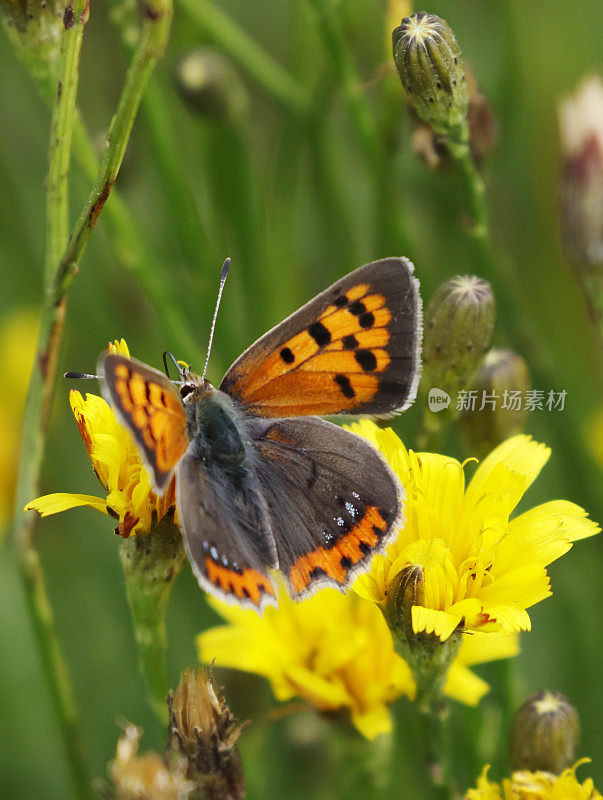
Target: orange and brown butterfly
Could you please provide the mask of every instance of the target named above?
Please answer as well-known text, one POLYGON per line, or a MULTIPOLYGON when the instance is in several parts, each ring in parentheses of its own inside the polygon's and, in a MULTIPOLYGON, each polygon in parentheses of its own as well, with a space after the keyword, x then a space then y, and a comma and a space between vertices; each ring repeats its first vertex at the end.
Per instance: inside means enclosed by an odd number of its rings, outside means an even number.
POLYGON ((420 372, 422 314, 419 287, 410 262, 402 257, 372 262, 342 278, 259 339, 230 367, 217 390, 206 379, 183 369, 177 382, 140 362, 117 354, 103 354, 97 367, 105 396, 135 439, 159 496, 175 471, 177 504, 184 544, 200 586, 223 599, 262 610, 267 603, 276 603, 270 569, 280 569, 293 596, 300 599, 325 584, 344 590, 358 572, 367 568, 374 553, 382 551, 403 520, 404 491, 384 459, 367 441, 316 415, 363 414, 386 416, 406 409, 415 398, 420 372))

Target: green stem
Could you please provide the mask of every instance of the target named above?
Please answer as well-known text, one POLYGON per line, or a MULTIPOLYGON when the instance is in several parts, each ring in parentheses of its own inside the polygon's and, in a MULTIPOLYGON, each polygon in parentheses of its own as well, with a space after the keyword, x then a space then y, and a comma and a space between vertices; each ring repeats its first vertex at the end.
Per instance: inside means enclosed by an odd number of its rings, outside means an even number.
POLYGON ((118 171, 141 95, 152 70, 167 41, 172 6, 167 0, 147 3, 141 39, 112 125, 106 154, 92 196, 96 198, 91 205, 89 201, 61 260, 59 255, 66 244, 67 183, 78 74, 78 61, 88 4, 83 0, 73 9, 73 22, 64 33, 63 70, 52 121, 51 132, 44 297, 36 361, 29 387, 24 416, 22 453, 15 505, 15 531, 16 551, 33 626, 42 652, 42 660, 54 702, 78 797, 87 798, 91 792, 81 752, 77 710, 63 657, 60 648, 39 557, 33 543, 34 514, 24 514, 23 507, 37 494, 51 400, 65 313, 66 294, 98 214, 118 171))
POLYGON ((189 18, 212 43, 229 56, 276 102, 285 110, 296 115, 304 115, 309 112, 311 100, 306 90, 278 63, 223 12, 208 0, 178 0, 180 7, 184 9, 189 18))
POLYGON ((36 366, 32 375, 25 411, 23 447, 15 509, 15 536, 16 552, 31 622, 39 646, 44 673, 52 698, 76 796, 83 800, 91 796, 91 781, 88 775, 83 754, 79 715, 65 660, 62 653, 38 552, 33 541, 34 514, 24 515, 23 506, 35 496, 42 459, 58 350, 64 319, 64 307, 62 303, 55 305, 51 299, 54 274, 58 261, 67 241, 68 221, 68 176, 74 111, 77 91, 79 61, 86 19, 83 15, 86 3, 82 0, 74 9, 75 23, 62 34, 60 78, 57 85, 51 125, 46 206, 46 237, 44 278, 45 290, 36 366))
POLYGON ((167 724, 168 714, 166 699, 169 688, 167 665, 167 640, 165 618, 167 605, 173 583, 185 561, 185 555, 179 530, 171 517, 165 517, 147 536, 133 536, 121 542, 120 555, 125 577, 127 594, 138 651, 140 668, 146 680, 149 704, 160 722, 167 724))
POLYGON ((348 719, 342 717, 333 719, 328 732, 327 749, 333 763, 332 773, 336 778, 334 789, 339 800, 383 800, 392 796, 392 760, 393 740, 391 735, 381 735, 369 742, 353 728, 348 719))
POLYGON ((93 188, 76 224, 68 245, 59 265, 55 283, 55 302, 59 302, 65 294, 77 272, 79 262, 91 235, 92 230, 116 180, 143 94, 156 64, 163 54, 169 37, 173 9, 171 0, 145 0, 142 7, 143 21, 140 35, 107 137, 107 144, 93 188))
POLYGON ((451 800, 460 796, 452 772, 451 748, 450 744, 449 721, 450 712, 449 703, 442 697, 420 710, 423 732, 424 749, 428 774, 434 790, 434 796, 447 800, 451 800))

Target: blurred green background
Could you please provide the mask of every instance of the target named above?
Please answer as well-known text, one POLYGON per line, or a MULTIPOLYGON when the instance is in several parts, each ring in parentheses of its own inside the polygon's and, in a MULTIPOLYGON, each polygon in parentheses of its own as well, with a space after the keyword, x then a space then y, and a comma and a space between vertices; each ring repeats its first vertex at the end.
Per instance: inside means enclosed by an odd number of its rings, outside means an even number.
MULTIPOLYGON (((308 125, 282 108, 241 71, 249 98, 248 116, 235 125, 219 124, 190 111, 174 90, 172 74, 183 53, 208 41, 203 29, 186 12, 194 1, 176 5, 172 39, 139 115, 117 184, 159 269, 196 350, 175 339, 117 256, 105 213, 101 216, 71 292, 60 370, 92 370, 107 340, 124 336, 134 355, 158 367, 165 348, 199 368, 206 342, 222 259, 234 260, 218 323, 209 376, 214 382, 247 344, 331 282, 366 261, 403 253, 414 261, 426 300, 446 277, 473 270, 461 228, 466 207, 453 168, 430 171, 411 151, 412 126, 396 76, 373 80, 389 57, 383 0, 343 0, 344 30, 391 165, 386 197, 351 123, 313 7, 304 0, 220 0, 219 6, 322 102, 317 118, 308 125)), ((600 522, 603 511, 592 419, 601 405, 600 354, 579 286, 563 259, 558 237, 557 204, 560 161, 555 105, 587 73, 601 67, 602 3, 598 0, 433 1, 427 9, 449 20, 478 84, 491 102, 500 130, 500 144, 483 166, 497 250, 517 271, 538 342, 552 354, 559 386, 568 390, 565 412, 533 412, 526 431, 553 447, 553 457, 528 494, 525 508, 558 496, 581 504, 600 522)), ((36 533, 59 631, 82 711, 88 758, 94 774, 102 777, 115 748, 119 720, 128 719, 145 728, 145 747, 163 744, 145 702, 111 521, 84 508, 39 522, 36 533)), ((492 664, 479 672, 495 687, 477 710, 454 707, 453 728, 460 738, 470 725, 481 746, 475 754, 457 745, 457 771, 463 786, 472 785, 483 760, 503 761, 492 752, 499 716, 497 701, 512 681, 517 698, 541 688, 559 689, 573 699, 583 720, 581 754, 594 759, 588 771, 602 789, 603 540, 597 537, 580 543, 550 570, 554 596, 531 610, 533 631, 522 636, 522 652, 509 669, 492 664)), ((49 111, 1 32, 0 72, 4 89, 0 112, 0 319, 20 308, 35 308, 41 296, 49 111)), ((16 800, 68 798, 71 788, 9 544, 0 550, 0 796, 16 800)), ((246 676, 218 673, 238 717, 255 721, 243 734, 242 749, 251 798, 345 797, 337 771, 323 750, 324 725, 307 712, 269 725, 265 715, 275 704, 264 681, 246 676)), ((105 4, 96 2, 85 35, 78 99, 86 125, 99 149, 119 92, 128 60, 105 4)), ((60 379, 53 406, 41 492, 100 493, 67 402, 68 385, 60 379)), ((182 666, 195 664, 194 634, 216 621, 187 567, 176 582, 169 610, 170 670, 175 684, 182 666)), ((398 739, 395 767, 399 797, 428 797, 417 759, 417 719, 409 703, 396 704, 398 739)), ((74 162, 71 185, 73 218, 91 188, 74 162)), ((11 385, 24 377, 6 373, 4 415, 17 426, 21 399, 11 400, 11 385)), ((412 447, 413 413, 394 425, 412 447)), ((495 343, 507 345, 502 308, 495 343)), ((455 439, 448 448, 452 456, 467 456, 455 439)), ((27 370, 3 352, 12 370, 27 370)))

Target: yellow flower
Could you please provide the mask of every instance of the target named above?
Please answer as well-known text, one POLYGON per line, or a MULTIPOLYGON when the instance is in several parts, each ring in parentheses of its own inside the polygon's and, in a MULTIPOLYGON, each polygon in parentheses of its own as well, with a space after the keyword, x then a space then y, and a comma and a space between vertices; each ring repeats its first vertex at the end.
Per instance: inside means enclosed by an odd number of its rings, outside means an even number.
POLYGON ((501 785, 488 781, 487 775, 488 769, 487 765, 478 779, 477 788, 468 790, 465 796, 465 800, 598 800, 602 796, 594 787, 592 779, 588 779, 581 783, 577 779, 575 773, 577 767, 581 764, 589 761, 589 759, 583 759, 570 768, 566 769, 559 776, 546 772, 538 772, 520 771, 513 773, 510 779, 504 779, 501 785))
POLYGON ((561 500, 544 503, 510 520, 510 515, 549 457, 551 450, 523 435, 512 437, 494 449, 479 466, 466 488, 463 465, 452 458, 438 454, 409 452, 391 429, 381 429, 369 420, 351 425, 351 430, 365 437, 379 448, 399 477, 406 490, 406 523, 386 553, 374 559, 369 573, 360 577, 352 586, 359 594, 382 605, 392 578, 409 564, 423 566, 425 582, 425 605, 412 607, 413 632, 435 633, 444 642, 462 622, 465 629, 488 632, 529 630, 531 622, 526 609, 552 594, 546 566, 569 550, 574 541, 596 534, 600 529, 578 505, 561 500))
MULTIPOLYGON (((119 519, 118 532, 123 537, 148 533, 154 523, 162 519, 175 505, 174 478, 162 498, 158 498, 152 489, 148 473, 141 460, 137 448, 129 434, 118 421, 110 407, 102 397, 87 393, 85 400, 78 391, 71 391, 69 397, 71 407, 94 470, 107 493, 106 498, 68 493, 55 493, 38 498, 27 505, 25 510, 37 510, 43 517, 77 507, 87 506, 113 517, 119 519)), ((129 356, 127 345, 123 339, 109 346, 109 351, 129 356)))
POLYGON ((0 344, 3 355, 3 363, 0 375, 0 474, 3 478, 0 482, 0 538, 12 513, 18 468, 21 438, 21 428, 23 411, 31 370, 35 355, 39 324, 39 313, 30 309, 18 309, 5 316, 0 324, 0 344))
MULTIPOLYGON (((358 730, 369 740, 392 729, 388 705, 400 695, 414 698, 415 686, 409 667, 395 651, 391 634, 378 607, 354 594, 344 595, 334 589, 324 589, 302 602, 293 602, 281 584, 278 594, 278 607, 268 606, 261 618, 252 610, 238 608, 210 597, 213 608, 229 623, 201 633, 197 640, 200 660, 260 675, 268 679, 278 700, 285 701, 297 696, 306 700, 317 709, 325 711, 346 710, 358 730)), ((451 696, 470 705, 475 705, 488 689, 487 684, 467 669, 470 664, 516 655, 517 649, 516 636, 466 636, 458 657, 449 670, 445 691, 451 696), (487 644, 475 640, 482 637, 490 640, 487 644)))

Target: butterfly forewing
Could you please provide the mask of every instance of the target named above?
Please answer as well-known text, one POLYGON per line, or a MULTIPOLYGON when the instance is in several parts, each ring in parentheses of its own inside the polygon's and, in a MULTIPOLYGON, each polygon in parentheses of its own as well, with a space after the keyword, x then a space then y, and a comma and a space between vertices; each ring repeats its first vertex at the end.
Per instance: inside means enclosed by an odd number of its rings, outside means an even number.
POLYGON ((257 341, 234 363, 225 376, 220 388, 241 403, 250 414, 263 417, 345 414, 364 414, 385 415, 405 409, 414 399, 419 381, 422 316, 418 282, 413 276, 413 265, 405 258, 390 258, 368 264, 351 273, 323 292, 257 341))
POLYGON ((401 525, 404 492, 396 477, 377 451, 364 439, 333 424, 316 418, 256 420, 251 427, 258 455, 256 471, 269 512, 270 523, 276 544, 280 569, 286 577, 292 596, 303 597, 322 585, 331 585, 343 590, 356 574, 366 569, 373 555, 383 550, 401 525))
POLYGON ((121 422, 132 434, 158 493, 163 494, 174 469, 188 447, 187 422, 184 406, 177 389, 163 374, 136 360, 117 354, 103 354, 99 360, 98 369, 104 396, 116 412, 121 422))

